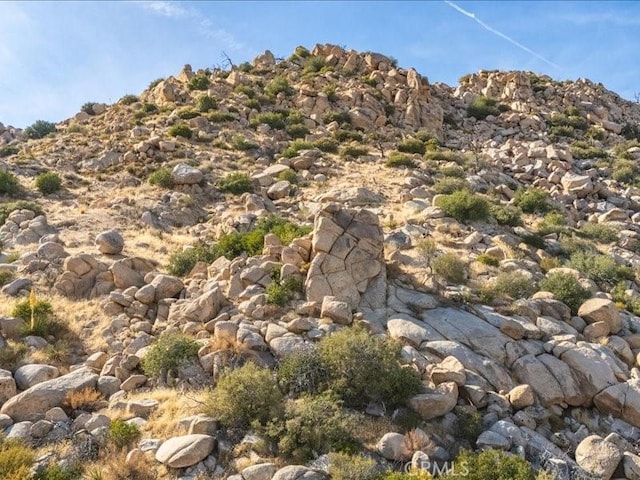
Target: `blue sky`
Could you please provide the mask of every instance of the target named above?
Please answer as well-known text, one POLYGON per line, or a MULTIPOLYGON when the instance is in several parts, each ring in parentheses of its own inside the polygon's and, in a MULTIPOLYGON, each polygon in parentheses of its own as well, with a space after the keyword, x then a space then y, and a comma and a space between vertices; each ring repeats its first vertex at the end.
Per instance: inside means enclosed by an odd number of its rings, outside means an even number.
POLYGON ((153 1, 149 2, 0 2, 0 122, 24 128, 38 119, 58 122, 75 114, 83 103, 90 101, 113 103, 126 93, 138 94, 155 78, 177 74, 186 62, 195 69, 222 65, 224 50, 236 64, 247 61, 268 48, 278 57, 287 57, 298 44, 311 47, 316 43, 331 43, 362 51, 372 50, 395 57, 401 67, 414 67, 432 82, 443 82, 455 87, 460 76, 483 69, 526 70, 547 74, 558 80, 588 78, 631 100, 640 89, 640 1, 577 2, 434 1, 280 2, 181 2, 153 1))

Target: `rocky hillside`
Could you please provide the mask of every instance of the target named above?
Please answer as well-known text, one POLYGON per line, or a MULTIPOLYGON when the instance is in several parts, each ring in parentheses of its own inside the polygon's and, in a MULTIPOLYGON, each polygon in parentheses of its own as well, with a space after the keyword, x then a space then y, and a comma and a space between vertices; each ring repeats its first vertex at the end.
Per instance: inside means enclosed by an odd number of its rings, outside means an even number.
POLYGON ((640 182, 640 107, 587 80, 560 82, 528 72, 481 72, 463 77, 456 88, 436 83, 380 54, 348 51, 334 45, 317 45, 310 51, 300 46, 287 60, 276 60, 270 52, 228 70, 193 70, 188 64, 178 75, 155 81, 140 95, 127 95, 111 106, 88 102, 75 117, 55 125, 40 121, 22 131, 0 124, 0 429, 0 477, 11 479, 188 479, 279 480, 290 479, 515 478, 519 479, 640 478, 640 182))

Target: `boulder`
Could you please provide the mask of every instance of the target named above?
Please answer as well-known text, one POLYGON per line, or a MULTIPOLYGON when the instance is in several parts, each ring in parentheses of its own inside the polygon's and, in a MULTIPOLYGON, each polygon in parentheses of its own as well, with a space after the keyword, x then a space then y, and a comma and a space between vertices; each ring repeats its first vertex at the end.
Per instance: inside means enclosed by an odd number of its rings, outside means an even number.
POLYGON ((155 276, 150 284, 155 288, 155 293, 156 301, 166 298, 171 298, 176 296, 181 292, 184 287, 182 280, 174 276, 161 274, 155 276))
POLYGON ((176 185, 187 185, 198 184, 203 180, 204 176, 202 172, 198 169, 189 165, 181 163, 174 167, 171 173, 171 178, 176 185))
POLYGON ((327 480, 328 476, 319 471, 300 465, 289 465, 280 469, 279 469, 271 479, 272 480, 327 480))
POLYGON ((8 400, 0 409, 0 413, 8 415, 16 422, 27 421, 36 421, 44 418, 44 414, 50 409, 61 405, 68 393, 96 387, 98 376, 89 367, 83 367, 60 377, 37 384, 8 400))
POLYGON ((330 296, 325 296, 322 302, 321 313, 321 317, 329 318, 336 323, 347 325, 351 323, 352 319, 352 314, 348 302, 339 301, 336 297, 330 296))
POLYGON ((436 388, 412 397, 409 401, 410 407, 418 413, 424 420, 428 420, 439 417, 453 410, 456 405, 458 397, 458 388, 455 382, 446 382, 437 386, 436 388))
POLYGON ((243 480, 269 480, 273 477, 277 470, 277 466, 273 463, 260 463, 262 464, 253 465, 242 470, 241 472, 243 480))
POLYGON ((609 327, 610 332, 614 334, 618 333, 622 328, 622 322, 619 311, 614 302, 605 298, 591 298, 583 303, 578 310, 578 315, 584 319, 589 324, 591 324, 602 321, 606 323, 609 327))
POLYGON ((59 376, 59 371, 56 367, 48 365, 33 364, 29 364, 20 367, 16 370, 15 375, 16 384, 20 390, 25 390, 39 383, 53 379, 59 376))
POLYGON ((10 371, 6 370, 0 370, 0 403, 2 403, 14 396, 17 392, 16 382, 12 376, 10 371))
POLYGON ((607 441, 596 435, 590 435, 580 442, 576 449, 575 455, 576 461, 580 467, 589 473, 600 479, 608 480, 612 477, 622 458, 622 453, 614 443, 607 441))
POLYGON ((215 438, 209 435, 197 434, 188 435, 171 438, 165 441, 156 452, 155 456, 156 460, 171 468, 185 468, 196 464, 206 458, 212 451, 215 445, 215 438))
POLYGON ((387 460, 396 461, 405 461, 411 457, 411 452, 407 446, 407 442, 405 440, 405 435, 399 433, 389 432, 384 435, 377 443, 376 448, 379 454, 387 460))
POLYGON ((118 231, 112 229, 101 233, 95 238, 95 243, 101 253, 112 255, 118 255, 123 251, 124 245, 124 239, 118 231))

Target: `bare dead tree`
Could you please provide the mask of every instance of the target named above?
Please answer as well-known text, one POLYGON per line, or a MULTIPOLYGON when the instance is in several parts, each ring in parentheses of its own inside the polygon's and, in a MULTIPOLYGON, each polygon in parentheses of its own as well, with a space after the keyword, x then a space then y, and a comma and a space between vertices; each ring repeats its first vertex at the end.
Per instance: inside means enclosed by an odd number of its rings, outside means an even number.
POLYGON ((222 56, 223 58, 222 65, 231 69, 235 68, 235 66, 230 57, 225 51, 222 51, 222 56))

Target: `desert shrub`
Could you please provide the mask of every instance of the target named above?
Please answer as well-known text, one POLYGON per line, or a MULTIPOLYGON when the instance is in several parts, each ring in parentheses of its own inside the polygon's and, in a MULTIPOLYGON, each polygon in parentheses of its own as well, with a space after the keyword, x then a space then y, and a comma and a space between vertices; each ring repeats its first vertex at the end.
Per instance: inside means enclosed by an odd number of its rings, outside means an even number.
POLYGON ((618 264, 611 256, 600 254, 595 254, 582 251, 578 251, 572 254, 567 264, 568 267, 573 268, 585 274, 595 282, 603 289, 608 290, 612 288, 622 280, 634 280, 634 273, 632 269, 623 265, 618 264))
POLYGON ((20 190, 20 185, 18 180, 16 176, 12 173, 8 171, 4 170, 0 170, 0 194, 7 195, 16 195, 20 190))
POLYGON ((275 98, 279 93, 283 93, 286 96, 291 96, 294 92, 293 88, 289 84, 288 80, 283 76, 278 76, 273 79, 265 86, 264 91, 265 95, 271 98, 275 98))
POLYGON ((478 437, 483 431, 482 416, 477 410, 470 411, 464 408, 458 408, 453 411, 456 415, 455 430, 455 436, 468 441, 471 445, 475 445, 478 437))
POLYGON ((309 129, 305 125, 301 123, 294 123, 296 124, 287 125, 285 130, 289 136, 295 139, 298 138, 303 138, 309 133, 309 129))
POLYGON ((315 56, 308 56, 304 64, 303 71, 303 75, 308 75, 318 73, 325 65, 325 59, 321 57, 315 56))
POLYGON ((0 363, 3 367, 1 368, 8 370, 13 371, 19 367, 29 352, 29 348, 26 344, 19 342, 8 341, 6 347, 0 350, 0 363))
POLYGON ((169 128, 168 135, 175 137, 183 137, 187 139, 191 138, 193 134, 192 130, 185 124, 178 124, 169 128))
POLYGON ((292 158, 298 155, 300 151, 314 148, 313 144, 300 139, 297 139, 290 142, 286 149, 282 152, 282 156, 286 158, 292 158))
POLYGON ((445 253, 432 260, 431 265, 435 273, 443 277, 447 282, 459 284, 464 282, 466 274, 466 264, 461 260, 457 254, 453 253, 445 253))
POLYGON ((637 126, 630 123, 625 123, 623 126, 620 134, 627 140, 640 140, 640 127, 637 126))
POLYGON ((22 319, 25 323, 22 330, 23 335, 35 335, 45 337, 60 330, 61 326, 55 319, 53 313, 53 305, 48 301, 35 299, 33 310, 33 322, 32 319, 32 308, 29 299, 18 302, 15 306, 10 314, 14 317, 22 319))
POLYGON ((93 388, 89 387, 81 390, 71 390, 66 395, 63 402, 63 405, 72 411, 81 410, 87 412, 91 412, 96 411, 101 408, 104 398, 102 394, 93 388))
POLYGON ((308 226, 301 226, 287 220, 274 214, 270 214, 270 215, 260 218, 256 224, 256 230, 266 233, 272 233, 276 235, 283 245, 288 245, 296 238, 301 237, 310 233, 312 229, 308 226))
POLYGON ((302 283, 297 277, 288 277, 282 280, 278 278, 267 285, 266 292, 266 300, 268 304, 283 306, 290 300, 291 300, 296 292, 302 292, 302 283))
POLYGON ((485 253, 481 253, 475 260, 484 265, 495 267, 499 266, 499 260, 495 257, 491 255, 485 253))
POLYGON ((372 337, 365 329, 357 328, 343 329, 324 339, 320 343, 318 349, 321 360, 328 373, 328 388, 339 394, 346 406, 363 407, 370 402, 382 402, 390 409, 401 405, 421 390, 421 381, 412 370, 403 368, 398 363, 401 345, 387 338, 372 337), (377 379, 373 383, 370 379, 377 379))
POLYGON ((200 116, 200 114, 198 111, 190 109, 179 111, 177 115, 180 119, 187 120, 200 116))
POLYGON ((548 127, 567 127, 573 130, 579 130, 584 131, 588 129, 589 124, 582 116, 581 118, 579 111, 566 109, 565 113, 553 114, 546 122, 548 127))
POLYGON ((232 121, 236 119, 235 115, 229 112, 215 111, 211 113, 206 117, 213 123, 222 123, 232 121))
POLYGON ((284 129, 286 126, 285 118, 283 114, 279 112, 260 112, 251 117, 249 121, 249 127, 255 128, 262 124, 266 124, 273 129, 284 129))
POLYGON ((355 428, 353 418, 343 413, 340 401, 331 392, 314 396, 305 396, 299 399, 287 402, 283 420, 272 421, 267 425, 266 432, 269 437, 277 440, 278 444, 279 455, 298 462, 304 462, 312 459, 315 454, 324 454, 334 450, 342 450, 355 447, 356 443, 352 433, 355 428))
POLYGON ((120 98, 119 103, 123 105, 130 105, 139 101, 139 97, 135 95, 131 94, 127 94, 120 98))
POLYGON ((388 159, 385 163, 385 166, 392 168, 416 168, 417 164, 409 155, 403 153, 397 152, 390 152, 388 155, 388 159))
POLYGON ((546 245, 545 241, 543 237, 540 233, 529 233, 527 232, 520 235, 522 242, 528 245, 537 249, 545 249, 546 245))
POLYGON ((36 139, 40 139, 51 133, 55 132, 56 130, 55 124, 51 122, 40 120, 38 120, 26 128, 23 132, 27 138, 36 139))
POLYGON ((338 142, 330 138, 323 138, 313 142, 313 146, 319 149, 324 152, 331 153, 337 153, 339 145, 338 142))
POLYGON ((171 255, 167 266, 167 270, 170 274, 178 276, 183 276, 189 273, 194 267, 199 260, 208 264, 212 262, 217 258, 212 250, 203 245, 199 245, 195 247, 176 252, 171 255))
POLYGON ((214 98, 208 95, 200 95, 196 100, 196 109, 200 112, 207 112, 213 110, 217 108, 217 104, 214 98))
POLYGON ((133 423, 128 423, 121 419, 113 419, 110 424, 107 433, 107 440, 118 449, 122 449, 130 447, 141 435, 141 433, 137 426, 133 423))
POLYGON ((635 161, 626 159, 619 158, 614 161, 612 167, 612 178, 617 181, 621 183, 632 183, 638 179, 638 168, 635 161))
POLYGON ((249 99, 245 102, 245 106, 250 109, 255 110, 259 112, 261 111, 261 105, 258 99, 252 98, 254 99, 249 99))
POLYGON ((293 170, 292 169, 288 169, 283 171, 278 174, 277 179, 280 181, 287 181, 291 183, 291 184, 295 184, 298 183, 298 177, 297 173, 293 170))
POLYGON ((248 174, 240 172, 233 172, 228 174, 222 179, 218 180, 217 187, 219 191, 226 193, 230 193, 235 195, 239 195, 246 192, 253 192, 253 186, 251 182, 251 179, 248 174))
POLYGON ((245 151, 259 148, 258 145, 248 140, 242 135, 234 135, 231 140, 231 145, 235 150, 245 151))
POLYGON ((507 205, 491 205, 490 209, 490 213, 492 217, 496 220, 499 225, 516 226, 522 225, 521 211, 517 208, 507 205))
POLYGON ((83 467, 78 462, 71 465, 60 465, 52 463, 38 471, 33 475, 32 480, 77 480, 83 475, 83 467))
POLYGON ((457 165, 451 166, 443 166, 438 169, 439 173, 447 177, 464 178, 468 175, 463 168, 457 165))
POLYGON ((445 177, 437 180, 433 187, 434 191, 438 194, 443 194, 448 195, 460 190, 468 189, 469 185, 466 179, 457 178, 451 177, 445 177))
POLYGON ((572 144, 570 149, 571 153, 574 158, 584 159, 603 158, 607 158, 609 154, 600 148, 591 145, 587 142, 581 141, 577 141, 572 144))
POLYGON ((97 102, 86 102, 81 106, 80 111, 88 114, 89 115, 93 116, 96 114, 94 110, 94 106, 97 105, 97 102))
POLYGON ((536 476, 535 472, 531 464, 524 459, 516 455, 510 453, 492 449, 473 453, 464 451, 459 455, 454 462, 454 467, 451 472, 443 476, 439 477, 443 480, 456 480, 460 479, 471 480, 535 480, 536 476))
POLYGON ((323 116, 322 120, 325 125, 331 123, 335 121, 341 125, 351 125, 351 118, 347 111, 330 111, 323 116))
POLYGON ((417 138, 407 138, 397 144, 397 150, 401 152, 408 153, 416 153, 424 155, 426 151, 426 147, 425 142, 417 138))
POLYGON ((369 151, 366 147, 355 146, 351 145, 348 145, 341 148, 340 153, 340 158, 359 158, 357 157, 368 155, 369 151))
POLYGON ((615 242, 618 237, 618 230, 615 228, 605 224, 597 224, 588 222, 583 225, 578 232, 578 235, 592 240, 596 240, 603 243, 608 243, 615 242))
POLYGON ((67 128, 67 133, 77 133, 85 135, 87 134, 87 128, 77 123, 71 123, 67 128))
POLYGON ((600 127, 590 127, 585 133, 585 137, 596 141, 603 141, 606 137, 606 133, 604 129, 600 127))
POLYGON ((425 159, 432 161, 439 161, 454 162, 460 164, 464 162, 464 156, 460 153, 449 150, 430 150, 425 153, 425 159))
POLYGON ((558 212, 548 212, 544 217, 537 225, 537 229, 539 234, 544 236, 553 233, 562 233, 567 231, 566 217, 562 214, 558 212))
POLYGON ((467 116, 475 118, 479 120, 484 120, 487 116, 491 115, 495 115, 499 114, 498 103, 496 99, 480 95, 481 96, 476 97, 467 108, 467 116))
POLYGON ((61 189, 62 182, 60 178, 57 173, 53 172, 46 172, 38 175, 35 180, 35 184, 37 189, 42 193, 46 195, 57 192, 61 189))
POLYGON ((199 343, 192 338, 181 334, 163 334, 152 344, 142 361, 142 367, 146 375, 150 377, 163 377, 176 369, 181 365, 197 361, 198 357, 199 343))
POLYGON ((337 90, 337 86, 334 82, 324 86, 322 90, 322 92, 326 94, 327 98, 330 102, 334 102, 338 99, 337 90))
POLYGON ((11 281, 13 280, 14 276, 12 272, 7 270, 4 270, 0 271, 0 286, 3 286, 7 284, 11 281))
POLYGON ((531 277, 521 274, 513 272, 501 272, 496 278, 492 286, 492 291, 500 295, 509 297, 514 300, 522 298, 527 298, 537 291, 535 282, 531 277))
POLYGON ((328 373, 316 348, 312 347, 304 350, 297 351, 286 357, 278 364, 277 375, 278 381, 284 391, 297 396, 305 392, 314 395, 326 389, 328 384, 328 373))
POLYGON ((255 97, 256 93, 251 85, 240 84, 235 87, 234 88, 234 93, 246 95, 247 97, 251 99, 255 97))
POLYGON ((190 90, 207 90, 210 85, 210 81, 208 77, 203 75, 196 75, 190 79, 187 85, 190 90))
POLYGON ((558 141, 561 137, 565 137, 574 138, 576 135, 576 131, 574 127, 562 125, 554 126, 550 127, 549 132, 549 137, 553 142, 558 141))
POLYGON ((165 78, 157 78, 150 82, 150 83, 147 88, 149 89, 153 89, 154 88, 160 83, 165 80, 163 79, 165 78))
POLYGON ((7 157, 11 155, 15 155, 15 154, 19 153, 19 149, 15 146, 11 145, 6 145, 1 147, 0 148, 0 158, 7 157))
POLYGON ((150 174, 148 181, 152 185, 161 187, 166 189, 170 189, 174 187, 174 182, 172 178, 171 170, 166 167, 161 167, 150 174))
POLYGON ((328 470, 330 477, 334 480, 375 480, 378 474, 377 463, 373 459, 360 454, 352 454, 336 452, 329 453, 329 465, 328 470))
POLYGON ((572 313, 576 314, 581 304, 591 297, 591 293, 580 284, 578 280, 572 274, 557 272, 550 274, 540 282, 539 286, 541 290, 550 292, 559 300, 563 302, 570 307, 572 313))
POLYGON ((407 473, 399 472, 391 470, 383 471, 375 480, 432 480, 433 478, 430 473, 425 470, 421 469, 412 469, 407 473))
POLYGON ((472 221, 477 221, 486 219, 489 215, 489 203, 483 198, 466 190, 460 190, 448 195, 442 195, 436 199, 435 205, 443 209, 446 214, 461 222, 472 221))
POLYGON ((238 70, 239 70, 245 73, 250 73, 252 72, 254 68, 252 64, 248 62, 244 62, 237 66, 238 70))
POLYGON ((6 439, 0 434, 0 478, 7 480, 24 480, 30 478, 30 469, 35 460, 35 456, 34 452, 20 441, 13 439, 6 439))
POLYGON ((529 188, 527 189, 521 189, 517 190, 514 199, 514 204, 522 210, 523 212, 532 214, 535 213, 543 214, 549 212, 552 208, 552 207, 549 201, 549 194, 543 190, 536 188, 529 188))
MULTIPOLYGON (((4 224, 7 218, 13 211, 18 210, 22 210, 24 209, 33 211, 37 215, 35 216, 41 215, 44 213, 40 207, 40 206, 32 202, 21 200, 10 202, 0 203, 0 225, 4 224)), ((1 171, 0 172, 0 178, 2 178, 1 171)), ((0 186, 2 183, 0 179, 0 181, 0 186)))
POLYGON ((283 396, 271 371, 267 368, 258 367, 253 362, 249 362, 239 369, 228 371, 222 374, 215 388, 207 397, 203 411, 228 427, 246 427, 255 422, 261 425, 265 425, 270 421, 281 416, 283 396))

